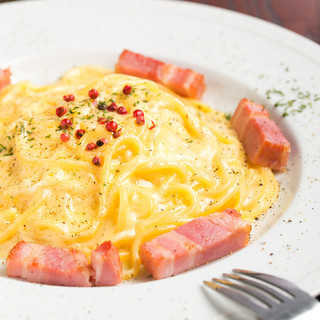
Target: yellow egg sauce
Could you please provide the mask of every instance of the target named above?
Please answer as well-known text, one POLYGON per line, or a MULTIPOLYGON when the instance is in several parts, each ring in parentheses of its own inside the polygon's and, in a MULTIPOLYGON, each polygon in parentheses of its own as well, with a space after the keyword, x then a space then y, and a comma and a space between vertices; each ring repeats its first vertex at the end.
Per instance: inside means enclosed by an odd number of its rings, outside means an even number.
POLYGON ((111 240, 119 251, 124 270, 124 280, 135 276, 140 268, 139 248, 141 244, 194 218, 233 207, 240 212, 245 220, 251 221, 269 208, 276 200, 279 190, 278 183, 270 169, 254 165, 248 162, 242 146, 224 113, 212 109, 199 101, 180 97, 169 90, 151 81, 125 75, 115 74, 106 69, 92 66, 81 66, 68 71, 58 82, 46 86, 38 87, 27 81, 3 88, 0 93, 0 258, 5 259, 10 249, 20 240, 47 245, 74 248, 82 251, 90 258, 90 251, 106 240, 111 240), (128 113, 122 114, 106 109, 112 103, 124 107, 128 113), (107 122, 114 121, 117 125, 117 134, 106 129, 106 123, 101 124, 101 117, 107 122), (132 112, 138 109, 144 112, 144 123, 138 123, 132 112), (87 151, 87 145, 102 139, 107 143, 87 151), (94 88, 100 93, 96 99, 91 99, 87 93, 94 88), (62 119, 70 119, 71 126, 64 129, 61 125, 62 119), (56 113, 58 107, 66 107, 66 113, 59 117, 56 113), (72 94, 75 101, 65 101, 63 97, 72 94), (122 93, 125 86, 131 86, 130 94, 122 93), (85 131, 82 137, 77 136, 76 132, 81 129, 85 131))

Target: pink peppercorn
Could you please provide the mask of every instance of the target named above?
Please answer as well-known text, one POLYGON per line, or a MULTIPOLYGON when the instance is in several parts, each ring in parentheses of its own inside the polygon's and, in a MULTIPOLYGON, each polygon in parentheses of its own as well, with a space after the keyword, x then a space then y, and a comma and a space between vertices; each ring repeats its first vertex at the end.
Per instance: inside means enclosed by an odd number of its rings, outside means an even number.
POLYGON ((96 149, 97 145, 96 147, 96 144, 92 143, 89 143, 88 145, 87 143, 86 150, 89 151, 96 149))
POLYGON ((79 129, 75 132, 77 133, 75 134, 77 139, 79 139, 85 134, 85 130, 81 129, 79 129))
POLYGON ((144 116, 144 112, 142 110, 138 109, 137 109, 135 110, 134 110, 133 114, 134 115, 132 116, 137 118, 139 116, 144 116))
POLYGON ((108 122, 107 118, 102 117, 97 120, 99 124, 103 125, 107 123, 108 122))
POLYGON ((118 130, 113 133, 113 137, 116 138, 120 137, 121 133, 122 128, 121 130, 120 128, 120 130, 118 130))
POLYGON ((74 95, 70 94, 71 95, 67 95, 63 96, 63 99, 67 102, 74 101, 75 99, 74 95))
POLYGON ((92 163, 97 166, 101 166, 101 159, 99 157, 95 156, 94 158, 93 156, 92 163))
POLYGON ((114 132, 116 131, 118 126, 116 122, 112 121, 108 122, 107 122, 106 126, 106 130, 110 132, 114 132))
POLYGON ((145 123, 145 119, 144 116, 138 116, 136 119, 136 123, 139 125, 143 125, 145 123))
POLYGON ((72 126, 72 122, 71 120, 66 118, 65 120, 64 118, 61 122, 61 128, 63 129, 67 129, 71 127, 72 126))
POLYGON ((91 99, 95 99, 99 96, 99 92, 95 89, 91 89, 88 93, 88 94, 91 99))
POLYGON ((121 115, 127 114, 127 111, 125 107, 121 106, 117 109, 117 113, 121 115))
POLYGON ((64 107, 60 107, 56 108, 56 115, 59 117, 63 116, 67 111, 68 110, 64 107))
POLYGON ((117 111, 118 107, 117 107, 116 103, 112 102, 107 108, 108 111, 113 112, 117 111))
POLYGON ((132 92, 132 87, 129 85, 125 85, 127 86, 124 86, 123 90, 123 94, 128 95, 132 92))
POLYGON ((66 133, 62 133, 60 136, 61 141, 63 142, 67 142, 71 139, 70 138, 69 134, 66 133))

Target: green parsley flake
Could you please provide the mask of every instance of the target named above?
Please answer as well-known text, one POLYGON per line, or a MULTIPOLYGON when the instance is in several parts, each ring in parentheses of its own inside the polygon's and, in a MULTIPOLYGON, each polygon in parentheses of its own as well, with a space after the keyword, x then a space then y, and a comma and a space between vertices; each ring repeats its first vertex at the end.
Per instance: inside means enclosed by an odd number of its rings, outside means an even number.
POLYGON ((291 88, 291 91, 296 94, 296 98, 288 100, 285 99, 285 95, 282 91, 273 89, 267 90, 266 95, 267 95, 267 99, 271 99, 271 94, 279 95, 283 97, 279 101, 275 102, 274 107, 278 107, 283 108, 282 117, 289 116, 291 114, 300 113, 309 106, 309 107, 313 107, 312 102, 316 102, 316 101, 320 100, 320 96, 316 94, 312 95, 310 91, 303 91, 298 87, 294 88, 291 88))

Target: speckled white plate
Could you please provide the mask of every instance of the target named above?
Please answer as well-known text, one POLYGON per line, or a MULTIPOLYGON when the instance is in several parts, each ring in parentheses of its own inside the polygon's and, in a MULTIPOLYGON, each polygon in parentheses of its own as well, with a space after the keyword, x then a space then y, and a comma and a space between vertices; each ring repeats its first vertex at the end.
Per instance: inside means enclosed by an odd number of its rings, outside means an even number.
POLYGON ((0 5, 0 67, 11 66, 14 82, 24 79, 29 79, 39 84, 55 80, 69 68, 75 65, 90 63, 112 68, 120 52, 125 48, 194 69, 205 74, 208 86, 203 100, 215 108, 228 112, 233 111, 240 99, 245 96, 265 104, 292 144, 292 151, 287 173, 276 175, 282 186, 279 200, 266 216, 254 226, 252 241, 245 249, 210 264, 165 280, 137 283, 133 281, 117 287, 107 288, 70 288, 38 285, 6 278, 3 265, 0 278, 0 315, 1 319, 157 319, 248 319, 249 315, 239 307, 214 293, 208 291, 202 286, 202 281, 237 267, 266 272, 285 277, 295 282, 313 295, 320 293, 320 99, 320 47, 307 39, 271 24, 243 15, 207 6, 170 1, 75 1, 56 0, 52 1, 24 1, 0 5), (287 117, 282 117, 285 106, 289 106, 287 117), (273 105, 280 101, 280 105, 276 109, 273 105), (292 112, 295 108, 302 112, 292 112))

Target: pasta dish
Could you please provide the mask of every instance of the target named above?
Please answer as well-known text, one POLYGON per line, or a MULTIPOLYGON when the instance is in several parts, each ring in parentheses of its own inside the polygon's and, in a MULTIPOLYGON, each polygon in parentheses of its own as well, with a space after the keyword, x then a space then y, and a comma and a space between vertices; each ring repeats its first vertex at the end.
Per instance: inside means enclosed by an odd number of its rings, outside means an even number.
POLYGON ((253 164, 247 160, 243 147, 225 114, 212 109, 200 101, 181 97, 160 84, 136 77, 113 73, 103 67, 83 66, 70 70, 55 84, 38 87, 27 81, 3 88, 0 92, 0 180, 0 258, 5 258, 12 246, 20 240, 53 246, 61 246, 78 249, 89 255, 90 251, 103 241, 110 240, 118 249, 123 267, 123 278, 128 279, 135 276, 140 268, 139 248, 142 244, 195 218, 230 208, 238 210, 246 221, 250 222, 263 213, 274 203, 278 195, 279 187, 271 169, 253 164), (93 99, 87 93, 94 88, 99 95, 93 99), (132 116, 135 110, 144 111, 140 123, 138 115, 132 116), (114 123, 115 128, 106 129, 106 123, 114 123), (116 104, 118 112, 111 109, 116 104))

